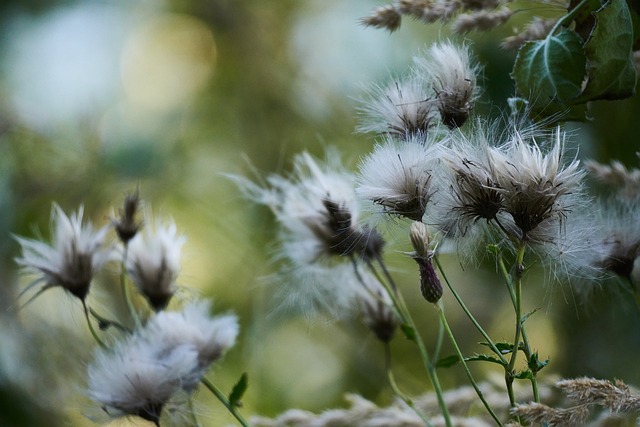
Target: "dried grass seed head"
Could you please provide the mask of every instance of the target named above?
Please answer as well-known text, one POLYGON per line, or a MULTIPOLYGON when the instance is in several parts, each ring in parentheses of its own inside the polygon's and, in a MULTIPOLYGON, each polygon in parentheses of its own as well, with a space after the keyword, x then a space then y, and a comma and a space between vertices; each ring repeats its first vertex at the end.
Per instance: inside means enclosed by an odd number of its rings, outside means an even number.
POLYGON ((155 222, 149 221, 149 225, 129 243, 127 263, 127 271, 139 291, 147 300, 152 308, 156 311, 164 309, 168 304, 177 289, 176 282, 180 267, 181 250, 186 240, 185 236, 178 234, 176 226, 173 221, 164 222, 156 220, 155 222))
POLYGON ((367 16, 361 19, 360 21, 363 25, 378 28, 386 29, 390 32, 393 32, 400 27, 402 16, 395 5, 389 5, 385 6, 382 6, 375 9, 367 16))
POLYGON ((389 136, 376 145, 372 153, 365 157, 361 163, 356 192, 358 196, 373 203, 374 213, 379 214, 385 214, 408 218, 415 221, 421 221, 435 192, 434 177, 434 170, 437 166, 441 146, 425 134, 424 138, 415 136, 408 140, 399 141, 389 136))
POLYGON ((48 289, 54 287, 61 287, 84 302, 89 290, 91 281, 95 274, 111 257, 111 250, 104 245, 108 227, 103 227, 95 231, 90 221, 83 225, 83 207, 68 217, 57 204, 53 204, 51 217, 52 229, 52 245, 36 240, 16 237, 22 249, 22 256, 16 258, 16 262, 22 267, 25 273, 37 275, 37 279, 22 292, 28 291, 31 287, 43 284, 33 298, 48 289))
POLYGON ((458 127, 465 123, 479 94, 479 88, 477 84, 477 78, 480 68, 471 58, 469 47, 465 45, 457 46, 450 42, 446 41, 432 45, 423 55, 414 57, 416 75, 428 85, 432 87, 436 97, 438 109, 443 123, 451 129, 458 127))

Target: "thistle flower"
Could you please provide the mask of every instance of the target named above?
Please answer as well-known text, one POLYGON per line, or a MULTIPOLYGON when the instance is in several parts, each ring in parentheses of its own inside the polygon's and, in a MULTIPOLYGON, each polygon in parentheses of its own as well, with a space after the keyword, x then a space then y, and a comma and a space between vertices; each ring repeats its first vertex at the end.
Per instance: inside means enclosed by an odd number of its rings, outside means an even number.
POLYGON ((193 346, 179 346, 160 351, 158 343, 143 339, 139 334, 134 334, 116 345, 113 350, 100 348, 88 369, 88 394, 91 399, 99 403, 108 414, 114 417, 133 415, 155 423, 158 427, 162 410, 172 397, 183 388, 185 381, 190 380, 198 367, 198 354, 193 346))
POLYGON ((143 334, 145 339, 158 345, 168 351, 181 346, 185 346, 195 349, 197 356, 197 366, 191 378, 183 380, 183 387, 188 389, 194 387, 212 363, 220 359, 228 349, 234 345, 239 331, 238 319, 234 314, 210 317, 211 305, 208 301, 192 302, 186 306, 179 312, 171 312, 163 311, 153 316, 146 325, 143 334))
POLYGON ((362 198, 370 200, 385 214, 401 216, 417 221, 422 220, 429 202, 435 192, 433 184, 433 170, 438 158, 439 148, 436 144, 419 137, 415 136, 406 141, 397 141, 390 137, 386 137, 361 163, 356 193, 362 198))
POLYGON ((399 324, 399 320, 393 308, 393 303, 388 293, 382 284, 372 275, 366 272, 358 272, 360 278, 359 283, 355 285, 356 302, 359 307, 365 324, 375 335, 378 339, 384 343, 390 342, 396 331, 399 324))
POLYGON ((123 209, 119 211, 119 218, 114 224, 118 236, 122 242, 126 244, 137 234, 141 227, 141 223, 135 219, 140 203, 139 193, 136 189, 134 193, 130 194, 125 197, 123 209))
POLYGON ((90 222, 83 225, 83 206, 68 218, 58 205, 53 205, 51 217, 53 233, 51 245, 35 240, 16 237, 22 248, 22 256, 15 260, 22 267, 26 273, 38 275, 37 279, 26 288, 23 293, 35 286, 43 284, 41 288, 30 300, 32 300, 48 289, 55 287, 61 287, 84 302, 89 290, 91 281, 94 275, 110 257, 110 252, 103 247, 104 240, 109 227, 94 230, 90 222))
POLYGON ((549 237, 547 225, 551 222, 558 224, 582 201, 582 183, 586 172, 579 167, 579 160, 575 159, 565 165, 563 161, 565 146, 565 133, 557 129, 551 137, 555 140, 553 146, 545 153, 533 137, 529 143, 523 139, 523 135, 516 132, 510 142, 504 147, 490 149, 489 156, 492 173, 498 188, 504 199, 504 211, 508 213, 518 231, 518 239, 543 241, 549 237))
POLYGON ((355 177, 343 168, 336 151, 328 151, 326 161, 321 163, 305 152, 295 157, 293 173, 288 177, 273 175, 268 177, 266 185, 262 186, 240 177, 231 177, 238 185, 248 199, 271 208, 280 227, 279 232, 280 245, 278 258, 286 261, 281 270, 287 285, 280 288, 279 294, 285 305, 311 312, 319 306, 338 316, 353 310, 356 287, 362 286, 354 275, 353 264, 380 256, 384 242, 378 233, 360 223, 359 208, 354 189, 355 177))
POLYGON ((425 224, 421 222, 415 222, 411 224, 410 233, 410 240, 414 248, 414 252, 409 255, 415 260, 419 267, 421 293, 428 302, 437 303, 443 295, 443 289, 441 283, 433 266, 432 260, 434 253, 430 247, 430 243, 431 237, 425 224))
POLYGON ((458 47, 449 42, 443 42, 431 46, 424 56, 415 57, 414 62, 417 68, 416 73, 424 79, 425 83, 432 86, 436 96, 437 106, 443 123, 451 129, 462 126, 468 118, 473 105, 479 94, 479 89, 477 85, 477 75, 479 71, 479 66, 473 63, 467 46, 458 47))
POLYGON ((146 228, 142 234, 138 234, 129 244, 129 252, 127 260, 127 270, 138 290, 147 300, 153 309, 157 311, 165 308, 176 291, 176 281, 180 264, 180 255, 181 249, 186 240, 184 236, 178 234, 175 223, 170 222, 165 225, 158 223, 153 226, 146 228))
POLYGON ((389 134, 408 139, 417 134, 426 134, 437 114, 437 106, 431 88, 422 81, 414 76, 410 76, 404 80, 395 80, 385 87, 374 86, 367 99, 363 100, 360 110, 363 116, 363 123, 358 127, 358 131, 363 133, 372 132, 379 134, 389 134))
POLYGON ((636 285, 640 285, 640 278, 637 264, 640 257, 640 201, 620 200, 609 199, 600 203, 600 207, 597 211, 597 215, 592 219, 591 227, 597 229, 596 246, 596 254, 591 260, 593 265, 615 274, 630 281, 636 285))

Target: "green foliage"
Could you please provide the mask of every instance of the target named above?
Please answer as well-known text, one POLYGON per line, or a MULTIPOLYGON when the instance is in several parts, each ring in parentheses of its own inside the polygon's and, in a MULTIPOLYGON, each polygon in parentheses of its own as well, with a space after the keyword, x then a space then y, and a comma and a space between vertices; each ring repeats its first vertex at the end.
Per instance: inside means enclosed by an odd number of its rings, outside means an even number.
POLYGON ((453 366, 459 362, 460 358, 455 354, 454 354, 442 358, 436 362, 436 367, 439 368, 448 368, 453 366))
POLYGON ((563 119, 578 119, 584 116, 585 108, 572 105, 572 100, 580 94, 581 86, 585 73, 586 59, 582 46, 582 40, 574 31, 563 28, 555 35, 551 34, 543 40, 525 43, 520 50, 516 59, 512 74, 518 93, 529 101, 529 105, 533 114, 545 116, 550 116, 556 114, 564 114, 563 119))
POLYGON ((520 49, 511 75, 515 82, 519 96, 527 100, 531 113, 540 120, 554 116, 563 120, 584 120, 586 113, 586 103, 595 100, 612 100, 623 99, 634 95, 637 76, 633 61, 632 48, 637 39, 638 15, 630 9, 624 0, 611 0, 603 4, 594 0, 585 0, 576 5, 572 4, 569 13, 559 21, 557 26, 545 39, 526 43, 520 49), (566 28, 573 20, 576 31, 566 28))
POLYGON ((416 341, 416 333, 415 329, 411 326, 407 324, 402 324, 401 326, 401 330, 402 330, 406 338, 411 341, 416 341))
POLYGON ((234 407, 240 406, 240 401, 246 391, 248 387, 248 377, 247 373, 243 373, 237 383, 235 384, 230 393, 228 399, 231 406, 234 407))

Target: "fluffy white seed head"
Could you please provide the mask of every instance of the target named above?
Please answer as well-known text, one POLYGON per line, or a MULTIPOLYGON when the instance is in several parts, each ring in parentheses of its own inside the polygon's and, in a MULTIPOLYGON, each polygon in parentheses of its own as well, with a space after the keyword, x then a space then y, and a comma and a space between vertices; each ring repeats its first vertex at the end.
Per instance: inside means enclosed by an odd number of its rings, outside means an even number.
POLYGON ((387 136, 382 142, 376 145, 372 153, 365 157, 361 164, 356 191, 359 197, 373 202, 374 211, 378 214, 382 213, 404 217, 417 221, 422 220, 428 205, 435 191, 434 180, 434 169, 437 164, 440 149, 438 145, 429 141, 424 142, 422 138, 413 137, 409 140, 399 141, 387 136))
POLYGON ((446 41, 432 45, 423 55, 414 57, 416 75, 422 79, 425 84, 432 86, 437 102, 437 106, 443 123, 450 128, 460 127, 467 119, 475 101, 479 95, 479 89, 477 85, 477 76, 480 67, 472 61, 468 46, 456 46, 450 42, 446 41))
POLYGON ((108 226, 95 231, 90 221, 83 225, 83 207, 68 217, 58 205, 53 205, 51 218, 53 232, 51 245, 35 240, 16 237, 22 248, 22 256, 17 258, 16 262, 23 268, 26 273, 38 276, 34 284, 44 283, 37 295, 50 287, 61 287, 82 300, 86 298, 93 276, 111 256, 110 250, 104 248, 104 242, 107 232, 108 226))
POLYGON ((517 238, 526 238, 536 241, 546 241, 549 237, 547 224, 551 222, 558 224, 583 201, 583 180, 586 172, 580 167, 580 162, 575 158, 565 164, 565 133, 558 129, 553 135, 550 148, 542 149, 534 137, 528 141, 523 139, 522 135, 515 133, 509 142, 503 146, 491 148, 489 156, 493 176, 504 199, 504 210, 509 214, 518 234, 517 238))
POLYGON ((198 365, 197 374, 193 387, 197 384, 198 379, 209 367, 212 363, 220 359, 228 349, 234 345, 239 331, 238 318, 234 315, 211 316, 211 303, 207 301, 201 301, 188 304, 179 312, 162 311, 151 318, 145 327, 143 334, 146 340, 159 343, 158 345, 168 350, 182 346, 193 348, 196 352, 198 365))
POLYGON ((165 308, 176 290, 176 281, 180 267, 180 256, 182 247, 187 238, 177 233, 176 224, 171 221, 165 224, 158 222, 149 225, 132 239, 129 244, 127 263, 127 270, 138 290, 155 310, 159 310, 165 308))
POLYGON ((364 133, 371 132, 384 135, 389 134, 401 138, 407 138, 417 134, 426 134, 438 112, 437 100, 434 98, 432 90, 423 80, 413 76, 400 80, 395 80, 386 86, 374 86, 366 100, 363 100, 360 110, 363 116, 362 123, 357 130, 364 133))
POLYGON ((190 379, 198 365, 198 354, 193 346, 178 346, 161 352, 156 343, 143 339, 137 333, 116 345, 113 350, 99 349, 88 369, 88 394, 90 398, 100 404, 106 412, 115 417, 129 415, 139 416, 158 425, 162 409, 169 400, 184 387, 185 379, 190 379))

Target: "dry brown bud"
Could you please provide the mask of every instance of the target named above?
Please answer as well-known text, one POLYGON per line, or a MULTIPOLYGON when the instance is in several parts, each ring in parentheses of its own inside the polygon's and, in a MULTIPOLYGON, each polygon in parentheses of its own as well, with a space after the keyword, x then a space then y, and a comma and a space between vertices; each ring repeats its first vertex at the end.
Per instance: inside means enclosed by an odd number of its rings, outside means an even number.
POLYGON ((389 5, 388 6, 378 7, 368 16, 361 19, 361 23, 366 26, 386 29, 393 32, 399 28, 401 24, 401 15, 395 5, 389 5))
POLYGON ((507 7, 505 6, 496 10, 481 10, 471 13, 465 13, 458 16, 452 24, 452 30, 456 33, 463 33, 471 31, 484 31, 492 29, 506 22, 514 13, 507 7))

